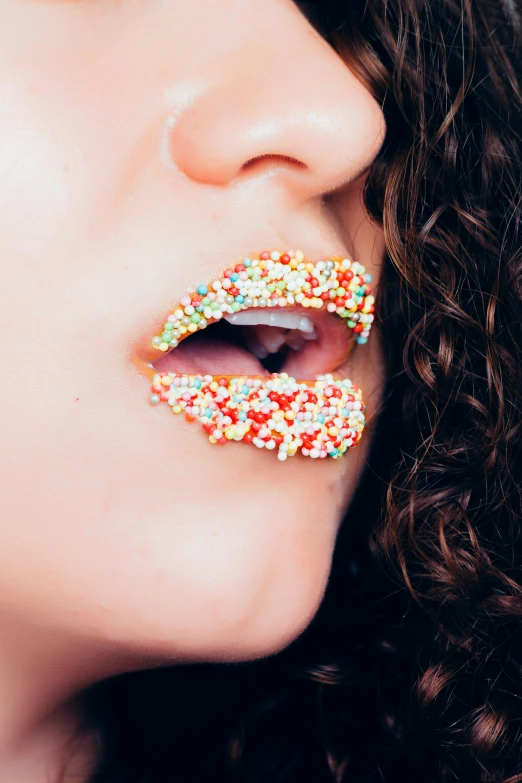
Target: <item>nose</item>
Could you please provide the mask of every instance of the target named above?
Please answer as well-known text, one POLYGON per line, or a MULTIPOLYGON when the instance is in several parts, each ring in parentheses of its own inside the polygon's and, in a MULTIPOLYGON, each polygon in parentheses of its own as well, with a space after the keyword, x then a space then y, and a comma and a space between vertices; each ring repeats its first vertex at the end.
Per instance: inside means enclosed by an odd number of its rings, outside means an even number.
POLYGON ((169 153, 176 167, 192 180, 214 186, 225 186, 256 176, 271 176, 304 199, 333 191, 347 184, 365 171, 376 155, 384 139, 385 123, 381 108, 365 86, 350 71, 340 57, 318 33, 290 0, 264 0, 262 4, 240 3, 244 11, 235 21, 237 33, 234 47, 226 52, 220 51, 213 63, 212 81, 178 117, 170 132, 169 153))

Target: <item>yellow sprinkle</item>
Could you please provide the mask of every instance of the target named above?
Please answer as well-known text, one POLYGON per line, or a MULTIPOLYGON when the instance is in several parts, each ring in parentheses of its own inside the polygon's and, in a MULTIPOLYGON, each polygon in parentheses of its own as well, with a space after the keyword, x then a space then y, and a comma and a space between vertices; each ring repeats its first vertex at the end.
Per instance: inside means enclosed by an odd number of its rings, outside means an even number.
POLYGON ((217 442, 217 440, 211 435, 210 434, 208 439, 211 444, 216 444, 217 442))
POLYGON ((189 332, 193 333, 198 330, 198 324, 192 323, 190 325, 189 323, 188 330, 189 332))
POLYGON ((298 250, 295 253, 295 257, 298 262, 302 262, 304 258, 304 254, 302 251, 298 250))
POLYGON ((165 386, 170 386, 171 384, 171 380, 169 376, 163 376, 161 379, 161 384, 165 386))
POLYGON ((298 261, 294 258, 290 261, 289 267, 290 266, 291 269, 296 270, 298 265, 298 261))
POLYGON ((235 432, 234 428, 230 427, 225 430, 225 435, 226 439, 230 440, 234 439, 236 433, 235 432))
POLYGON ((158 346, 159 350, 160 350, 164 352, 168 350, 169 346, 167 343, 163 342, 158 346))
POLYGON ((333 436, 339 435, 338 434, 338 430, 337 428, 332 426, 333 427, 328 428, 328 435, 333 436))
POLYGON ((216 381, 212 381, 209 385, 210 389, 214 392, 218 390, 219 386, 219 385, 216 381))
POLYGON ((180 334, 183 335, 187 333, 187 327, 184 325, 180 325, 179 328, 180 334))
POLYGON ((172 406, 172 409, 173 413, 177 414, 181 413, 182 409, 180 405, 176 404, 177 405, 172 406))
POLYGON ((284 418, 288 420, 294 420, 296 415, 294 411, 290 410, 289 410, 284 413, 284 418))

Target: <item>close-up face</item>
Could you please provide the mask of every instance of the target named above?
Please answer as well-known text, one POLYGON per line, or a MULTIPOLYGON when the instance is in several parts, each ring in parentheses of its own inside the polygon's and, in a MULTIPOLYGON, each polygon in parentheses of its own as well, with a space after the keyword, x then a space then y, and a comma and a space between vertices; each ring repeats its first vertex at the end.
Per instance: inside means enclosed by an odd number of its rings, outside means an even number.
MULTIPOLYGON (((245 660, 275 652, 291 642, 310 622, 325 595, 337 534, 364 469, 384 383, 378 329, 359 341, 355 322, 339 313, 352 303, 359 325, 362 311, 345 295, 344 258, 372 280, 366 294, 376 295, 385 249, 383 235, 362 206, 367 174, 382 145, 386 129, 380 105, 291 0, 0 0, 0 254, 2 269, 1 347, 6 380, 2 387, 3 490, 0 535, 0 615, 104 648, 159 660, 245 660), (166 400, 150 399, 154 372, 221 377, 264 377, 263 390, 273 370, 310 385, 321 374, 349 380, 361 390, 366 424, 359 441, 334 458, 305 439, 305 451, 282 459, 277 415, 272 423, 276 447, 221 433, 227 428, 195 405, 188 414, 166 400), (264 271, 236 279, 252 287, 211 286, 247 258, 264 271), (166 327, 199 322, 210 322, 153 354, 166 327), (334 298, 327 278, 309 281, 332 257, 340 259, 334 298), (317 288, 313 306, 296 292, 317 288), (266 302, 266 284, 283 296, 266 302), (293 260, 282 270, 278 253, 293 260), (264 250, 271 264, 257 264, 264 250)), ((338 447, 345 421, 323 406, 311 410, 338 447)), ((208 398, 218 399, 212 379, 203 379, 208 398)), ((290 412, 284 433, 297 432, 290 412)))

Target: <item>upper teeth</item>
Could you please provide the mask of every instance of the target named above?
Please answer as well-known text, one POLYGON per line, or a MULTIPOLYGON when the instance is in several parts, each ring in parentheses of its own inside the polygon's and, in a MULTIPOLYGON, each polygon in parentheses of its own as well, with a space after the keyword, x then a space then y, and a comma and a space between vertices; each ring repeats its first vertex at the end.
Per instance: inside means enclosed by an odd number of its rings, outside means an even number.
POLYGON ((306 340, 314 340, 317 336, 313 321, 305 315, 293 312, 288 312, 257 309, 224 315, 225 319, 233 324, 241 326, 246 325, 256 327, 249 331, 246 337, 247 347, 257 358, 263 359, 272 353, 277 353, 284 344, 295 350, 299 350, 303 347, 306 340))
POLYGON ((308 316, 293 312, 272 310, 266 310, 255 308, 255 309, 224 315, 225 319, 231 323, 237 325, 267 325, 292 330, 297 329, 306 334, 309 339, 315 339, 316 335, 313 321, 308 316))

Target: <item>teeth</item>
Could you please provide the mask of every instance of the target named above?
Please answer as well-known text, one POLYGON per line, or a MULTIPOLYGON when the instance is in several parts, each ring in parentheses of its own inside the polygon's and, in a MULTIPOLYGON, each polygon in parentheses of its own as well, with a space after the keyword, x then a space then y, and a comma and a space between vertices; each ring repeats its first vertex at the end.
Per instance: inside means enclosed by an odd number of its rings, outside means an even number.
POLYGON ((300 351, 304 346, 307 339, 310 338, 303 336, 300 332, 296 330, 295 332, 291 333, 288 336, 286 343, 290 348, 296 351, 300 351))
POLYGON ((247 333, 246 337, 246 341, 248 349, 255 357, 261 360, 266 358, 270 352, 262 345, 257 336, 256 332, 253 330, 247 333))
POLYGON ((315 330, 313 321, 309 317, 296 313, 273 310, 264 310, 257 308, 251 310, 230 314, 224 316, 226 320, 235 325, 245 325, 249 326, 264 325, 292 330, 297 329, 307 334, 312 335, 309 339, 315 339, 315 330))
POLYGON ((262 326, 263 325, 256 327, 255 331, 256 337, 263 348, 265 348, 268 353, 277 353, 280 349, 287 341, 287 333, 283 330, 278 328, 262 326))

